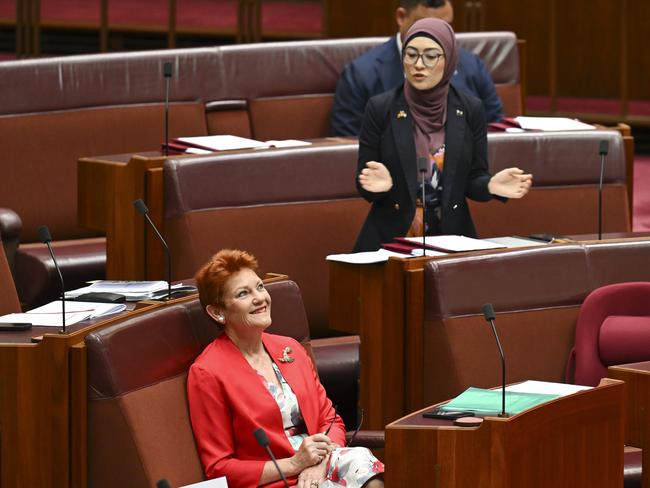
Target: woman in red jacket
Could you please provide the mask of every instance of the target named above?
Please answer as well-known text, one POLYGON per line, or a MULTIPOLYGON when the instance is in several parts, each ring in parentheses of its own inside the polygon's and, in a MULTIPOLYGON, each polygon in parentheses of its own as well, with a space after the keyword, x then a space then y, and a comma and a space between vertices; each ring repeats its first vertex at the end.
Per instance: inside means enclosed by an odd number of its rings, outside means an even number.
POLYGON ((283 486, 279 474, 263 449, 256 441, 252 433, 261 426, 266 432, 280 468, 290 483, 300 488, 357 487, 384 487, 380 477, 384 466, 366 448, 345 448, 345 426, 333 407, 316 375, 312 361, 300 344, 291 338, 268 334, 263 331, 271 324, 271 299, 256 271, 257 263, 254 257, 244 251, 224 250, 214 256, 196 275, 201 303, 207 314, 223 327, 224 333, 207 346, 191 367, 188 378, 188 396, 193 431, 206 476, 210 478, 225 476, 230 487, 283 486))

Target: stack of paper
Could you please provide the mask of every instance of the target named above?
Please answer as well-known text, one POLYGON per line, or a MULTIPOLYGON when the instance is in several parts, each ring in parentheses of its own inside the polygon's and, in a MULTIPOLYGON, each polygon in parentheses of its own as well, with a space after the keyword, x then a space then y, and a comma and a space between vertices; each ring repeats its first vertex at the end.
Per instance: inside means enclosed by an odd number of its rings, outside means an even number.
POLYGON ((277 140, 259 141, 242 137, 229 135, 215 135, 211 136, 181 137, 173 140, 170 144, 170 148, 178 152, 184 152, 198 154, 203 154, 215 151, 237 150, 276 147, 278 148, 306 146, 311 144, 310 142, 292 139, 284 140, 277 140))
MULTIPOLYGON (((166 281, 121 281, 102 280, 93 283, 89 286, 66 292, 64 296, 68 299, 73 299, 81 295, 94 292, 115 293, 125 296, 127 301, 136 301, 160 298, 164 298, 168 292, 168 285, 166 281)), ((176 284, 172 286, 172 293, 182 291, 192 292, 196 291, 196 287, 180 284, 176 284)))
MULTIPOLYGON (((0 323, 30 323, 34 326, 62 327, 62 301, 54 301, 25 313, 16 313, 5 315, 0 317, 0 323)), ((88 302, 72 302, 66 301, 65 306, 66 313, 65 316, 66 325, 70 325, 85 320, 105 316, 123 311, 127 306, 123 304, 112 304, 88 302)))

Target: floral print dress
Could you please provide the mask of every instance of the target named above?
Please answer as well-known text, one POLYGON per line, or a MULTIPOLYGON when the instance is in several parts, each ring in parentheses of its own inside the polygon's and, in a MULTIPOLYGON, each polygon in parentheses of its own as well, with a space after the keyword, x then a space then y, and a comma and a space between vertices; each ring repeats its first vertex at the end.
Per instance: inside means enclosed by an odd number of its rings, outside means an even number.
MULTIPOLYGON (((384 465, 367 448, 359 447, 341 447, 333 450, 328 461, 325 481, 320 484, 320 488, 336 488, 340 487, 361 488, 366 482, 384 471, 384 465)), ((303 441, 308 435, 305 424, 300 411, 297 399, 289 384, 285 380, 276 364, 272 363, 275 374, 278 379, 280 386, 266 380, 261 374, 260 377, 280 409, 282 416, 284 429, 288 439, 294 450, 297 451, 303 441)))

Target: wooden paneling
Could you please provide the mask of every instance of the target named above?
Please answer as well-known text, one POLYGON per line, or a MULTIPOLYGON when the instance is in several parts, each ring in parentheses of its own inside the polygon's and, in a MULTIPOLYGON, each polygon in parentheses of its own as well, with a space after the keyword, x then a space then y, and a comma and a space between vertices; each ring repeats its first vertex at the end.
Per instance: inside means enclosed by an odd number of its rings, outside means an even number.
POLYGON ((396 33, 395 12, 398 5, 398 0, 356 0, 352 1, 340 0, 325 0, 323 4, 323 37, 334 38, 390 35, 396 33))
MULTIPOLYGON (((628 68, 629 91, 630 99, 637 99, 650 100, 650 58, 650 51, 648 48, 648 42, 650 39, 650 30, 648 22, 650 18, 650 3, 646 0, 624 0, 619 3, 625 7, 628 21, 626 38, 628 51, 628 68)), ((613 2, 617 4, 620 2, 613 2)))

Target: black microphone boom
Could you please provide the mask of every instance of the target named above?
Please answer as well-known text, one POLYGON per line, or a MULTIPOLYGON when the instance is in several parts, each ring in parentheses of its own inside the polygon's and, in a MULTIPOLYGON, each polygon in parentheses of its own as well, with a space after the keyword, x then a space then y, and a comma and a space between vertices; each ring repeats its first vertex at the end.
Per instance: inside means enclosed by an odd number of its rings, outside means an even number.
POLYGON ((164 140, 165 142, 164 155, 167 156, 169 155, 169 103, 170 83, 172 75, 172 62, 166 62, 163 66, 163 73, 165 80, 165 99, 164 108, 165 112, 164 119, 164 140))
POLYGON ((605 162, 606 158, 608 154, 608 148, 609 144, 607 140, 601 140, 599 146, 599 154, 601 158, 600 173, 599 185, 598 194, 598 239, 601 240, 602 238, 602 194, 604 174, 605 162))
POLYGON ((38 228, 38 232, 39 240, 47 246, 55 267, 58 273, 61 290, 62 312, 62 328, 61 333, 66 334, 65 311, 65 287, 63 277, 59 266, 53 252, 51 245, 52 238, 49 230, 47 226, 44 225, 38 228))
POLYGON ((149 210, 142 199, 138 199, 133 202, 133 204, 137 212, 143 216, 148 223, 150 225, 161 242, 165 251, 167 259, 167 270, 168 295, 167 300, 171 300, 171 256, 169 248, 165 240, 160 232, 149 216, 149 210))
POLYGON ((259 445, 263 447, 267 452, 280 476, 286 488, 289 486, 287 481, 277 462, 277 461, 270 448, 269 445, 270 444, 266 433, 263 428, 257 428, 253 433, 259 445))
POLYGON ((171 488, 171 486, 169 482, 165 479, 160 479, 156 484, 156 488, 171 488))
POLYGON ((425 180, 428 167, 428 157, 419 157, 418 160, 418 169, 420 173, 420 177, 422 192, 422 248, 423 256, 426 256, 426 201, 425 180))
POLYGON ((504 352, 494 323, 496 316, 492 304, 488 303, 488 304, 483 305, 482 309, 485 320, 490 323, 501 357, 502 369, 502 412, 498 415, 501 417, 507 417, 506 408, 506 394, 505 390, 506 384, 506 369, 504 352))

